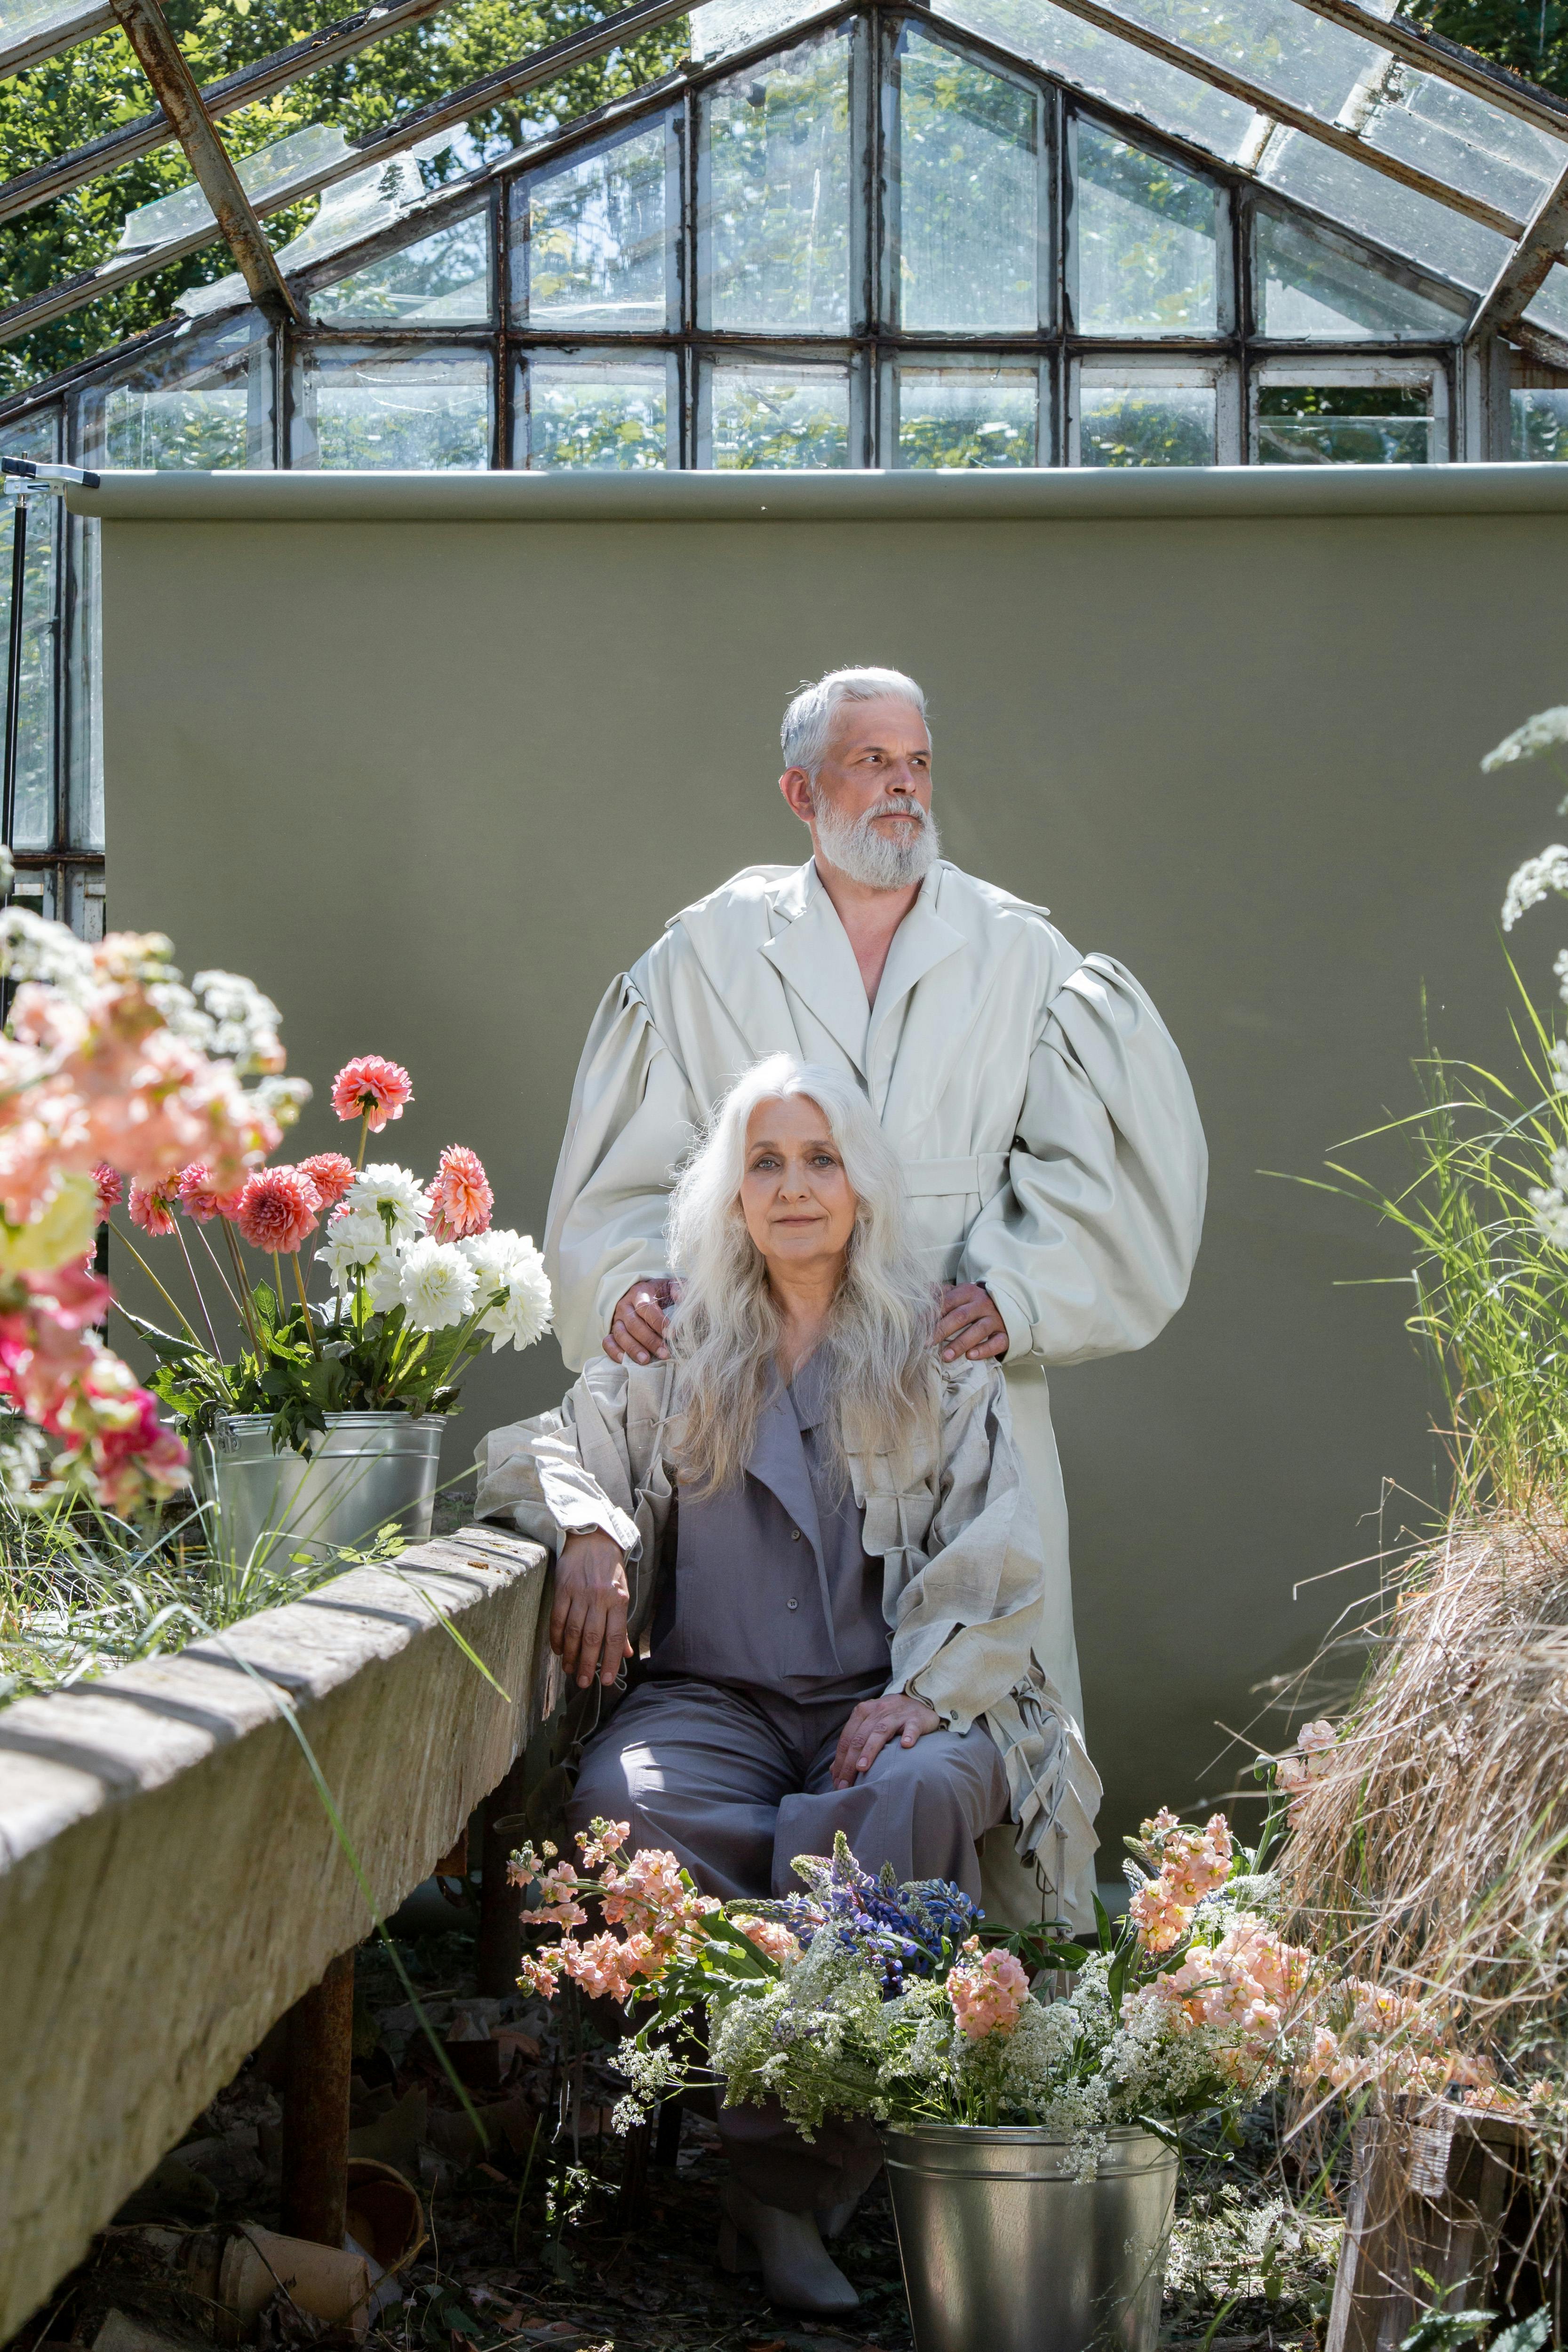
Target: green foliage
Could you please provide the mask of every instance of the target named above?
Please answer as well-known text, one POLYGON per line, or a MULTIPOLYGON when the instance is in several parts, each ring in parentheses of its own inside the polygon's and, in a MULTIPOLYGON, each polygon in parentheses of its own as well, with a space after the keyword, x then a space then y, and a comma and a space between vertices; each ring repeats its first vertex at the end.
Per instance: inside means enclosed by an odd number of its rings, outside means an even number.
MULTIPOLYGON (((313 122, 337 123, 350 139, 364 134, 613 12, 585 0, 459 0, 430 19, 222 120, 222 133, 232 152, 242 157, 313 122)), ((0 162, 9 178, 148 113, 152 95, 123 36, 116 31, 62 53, 0 85, 0 162)), ((0 226, 0 267, 13 299, 42 290, 108 258, 129 211, 191 181, 182 150, 172 144, 0 226)), ((220 241, 174 266, 106 296, 9 347, 0 357, 0 391, 13 392, 167 318, 180 291, 229 274, 233 258, 220 241)), ((685 54, 686 24, 680 18, 601 58, 589 60, 520 101, 490 108, 466 126, 474 145, 486 157, 502 155, 543 124, 570 119, 639 87, 685 54)), ((339 0, 168 0, 167 13, 200 82, 208 83, 270 54, 348 12, 339 0)), ((266 226, 275 245, 298 233, 315 210, 312 199, 269 217, 266 226)), ((450 153, 423 169, 433 184, 462 168, 450 153)))
POLYGON ((286 1445, 308 1454, 311 1433, 325 1432, 329 1413, 400 1410, 417 1415, 451 1412, 458 1403, 457 1380, 469 1362, 490 1343, 478 1321, 496 1302, 488 1294, 463 1322, 436 1331, 415 1330, 401 1303, 382 1313, 356 1312, 346 1303, 284 1305, 268 1284, 257 1284, 248 1297, 251 1343, 231 1362, 222 1362, 192 1334, 172 1334, 120 1307, 158 1360, 149 1388, 175 1414, 182 1437, 189 1444, 211 1435, 223 1415, 269 1413, 275 1451, 286 1445))
POLYGON ((1563 0, 1412 0, 1407 12, 1417 22, 1561 94, 1568 95, 1568 6, 1563 0))
POLYGON ((1411 1147, 1415 1173, 1397 1192, 1348 1163, 1328 1162, 1340 1183, 1323 1187, 1367 1202, 1411 1244, 1413 1261, 1408 1276, 1394 1278, 1414 1293, 1408 1325, 1436 1369, 1446 1407, 1458 1507, 1526 1508, 1542 1492, 1559 1490, 1568 1455, 1568 1352, 1562 1340, 1568 1312, 1568 1249, 1551 1234, 1550 1203, 1568 1150, 1568 1097, 1557 1087, 1552 1035, 1529 1001, 1511 962, 1527 1017, 1517 1032, 1521 1074, 1514 1085, 1475 1065, 1431 1054, 1416 1067, 1427 1100, 1423 1109, 1353 1139, 1347 1149, 1400 1137, 1411 1147))

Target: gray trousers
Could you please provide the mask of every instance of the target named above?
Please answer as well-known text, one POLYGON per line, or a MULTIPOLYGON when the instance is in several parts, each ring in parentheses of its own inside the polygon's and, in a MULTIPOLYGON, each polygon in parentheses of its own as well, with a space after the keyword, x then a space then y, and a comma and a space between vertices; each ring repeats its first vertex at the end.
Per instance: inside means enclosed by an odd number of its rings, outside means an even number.
MULTIPOLYGON (((831 1785, 831 1764, 853 1698, 796 1702, 768 1691, 670 1676, 643 1682, 587 1746, 567 1816, 574 1832, 600 1815, 630 1822, 630 1850, 656 1847, 672 1851, 704 1891, 724 1898, 765 1898, 803 1890, 789 1866, 797 1854, 829 1855, 841 1828, 862 1867, 875 1874, 888 1862, 898 1880, 949 1878, 974 1897, 979 1895, 978 1838, 1009 1814, 1009 1790, 998 1750, 985 1731, 927 1733, 909 1750, 891 1743, 855 1785, 839 1791, 831 1785)), ((795 2210, 825 2210, 862 2194, 880 2166, 879 2146, 870 2125, 832 2120, 809 2146, 771 2104, 719 2109, 719 2126, 732 2167, 746 2187, 766 2202, 795 2210)))

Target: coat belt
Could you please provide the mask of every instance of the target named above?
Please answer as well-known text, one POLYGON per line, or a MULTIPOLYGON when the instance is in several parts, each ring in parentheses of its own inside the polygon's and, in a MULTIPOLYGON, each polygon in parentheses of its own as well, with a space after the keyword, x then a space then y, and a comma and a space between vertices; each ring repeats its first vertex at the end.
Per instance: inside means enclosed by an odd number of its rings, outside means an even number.
POLYGON ((902 1166, 906 1192, 913 1198, 969 1194, 988 1202, 1002 1190, 1007 1181, 1009 1159, 1006 1153, 984 1153, 966 1158, 906 1160, 902 1166))

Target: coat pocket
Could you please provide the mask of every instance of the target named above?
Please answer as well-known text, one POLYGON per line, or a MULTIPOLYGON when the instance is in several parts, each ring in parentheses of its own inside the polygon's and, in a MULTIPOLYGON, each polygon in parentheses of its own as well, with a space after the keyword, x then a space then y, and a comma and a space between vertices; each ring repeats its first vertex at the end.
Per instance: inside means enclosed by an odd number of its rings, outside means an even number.
POLYGON ((925 1486, 910 1490, 868 1494, 865 1500, 862 1539, 866 1552, 883 1557, 897 1551, 923 1553, 936 1512, 936 1497, 925 1486))

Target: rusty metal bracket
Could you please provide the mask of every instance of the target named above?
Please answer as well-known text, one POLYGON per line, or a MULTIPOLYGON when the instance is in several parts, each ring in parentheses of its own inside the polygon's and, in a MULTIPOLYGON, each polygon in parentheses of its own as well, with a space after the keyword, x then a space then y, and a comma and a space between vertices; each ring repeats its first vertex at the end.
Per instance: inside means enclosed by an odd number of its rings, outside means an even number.
POLYGON ((211 206, 217 226, 257 307, 270 319, 301 321, 302 312, 280 269, 233 163, 215 131, 196 81, 157 0, 110 0, 113 9, 211 206))

